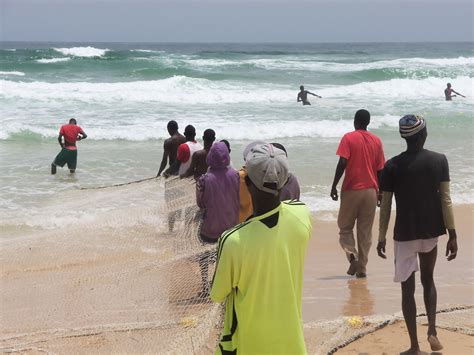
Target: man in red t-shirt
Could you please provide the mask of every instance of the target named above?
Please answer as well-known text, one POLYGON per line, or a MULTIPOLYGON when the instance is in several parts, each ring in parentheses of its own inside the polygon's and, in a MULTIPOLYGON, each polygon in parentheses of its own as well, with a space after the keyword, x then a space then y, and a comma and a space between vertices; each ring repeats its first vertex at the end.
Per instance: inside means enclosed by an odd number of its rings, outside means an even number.
POLYGON ((378 193, 379 178, 385 162, 381 140, 373 134, 367 131, 367 127, 370 122, 370 113, 363 109, 357 111, 354 118, 355 131, 345 134, 340 143, 336 154, 340 157, 336 170, 330 196, 334 201, 338 201, 337 184, 345 171, 345 175, 341 191, 341 202, 338 217, 338 224, 340 231, 340 245, 346 253, 350 266, 347 273, 359 277, 366 277, 366 269, 372 236, 371 232, 376 208, 380 201, 378 193), (354 238, 353 228, 357 221, 357 249, 354 238))
POLYGON ((77 152, 76 141, 81 140, 87 138, 87 135, 77 123, 76 119, 71 118, 68 124, 61 127, 58 138, 59 143, 62 149, 55 159, 51 165, 51 174, 56 174, 56 167, 58 166, 63 167, 66 163, 71 173, 74 173, 76 168, 77 162, 77 152))

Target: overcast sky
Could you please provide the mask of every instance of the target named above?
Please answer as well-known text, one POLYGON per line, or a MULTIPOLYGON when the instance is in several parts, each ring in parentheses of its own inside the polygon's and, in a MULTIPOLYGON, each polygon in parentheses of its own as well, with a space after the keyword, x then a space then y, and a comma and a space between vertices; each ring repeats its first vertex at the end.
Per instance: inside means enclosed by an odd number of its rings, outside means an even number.
POLYGON ((371 0, 315 0, 311 1, 291 0, 259 0, 251 1, 221 0, 217 1, 199 0, 146 1, 135 0, 0 0, 0 36, 3 41, 32 41, 105 42, 109 41, 128 42, 396 42, 419 41, 473 41, 473 5, 471 0, 371 0))

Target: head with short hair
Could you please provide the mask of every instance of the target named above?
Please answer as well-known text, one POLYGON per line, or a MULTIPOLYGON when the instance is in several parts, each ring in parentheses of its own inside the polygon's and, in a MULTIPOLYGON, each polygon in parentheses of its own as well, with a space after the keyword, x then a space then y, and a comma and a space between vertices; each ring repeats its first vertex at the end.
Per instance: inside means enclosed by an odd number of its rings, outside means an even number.
POLYGON ((211 143, 215 141, 215 131, 212 129, 206 129, 203 134, 203 138, 202 136, 204 142, 211 143))
POLYGON ((451 87, 451 83, 447 83, 447 87, 450 88, 451 87))
POLYGON ((304 90, 304 86, 302 84, 300 87, 301 92, 302 91, 304 90))
POLYGON ((251 148, 246 158, 246 166, 248 177, 251 182, 258 190, 274 196, 278 196, 280 191, 285 184, 288 178, 289 167, 286 155, 284 151, 275 147, 270 144, 266 143, 257 145, 251 148))
POLYGON ((70 118, 69 123, 70 124, 77 125, 77 122, 75 118, 70 118))
POLYGON ((229 152, 230 154, 231 150, 230 143, 227 141, 229 140, 223 139, 219 141, 223 143, 227 146, 229 152))
POLYGON ((370 122, 370 114, 367 110, 363 109, 359 109, 356 113, 354 117, 354 125, 355 129, 366 129, 370 122))
POLYGON ((196 133, 195 127, 191 125, 187 125, 185 128, 184 133, 185 138, 186 136, 187 141, 192 141, 195 139, 196 133))
POLYGON ((167 125, 167 129, 169 134, 172 135, 178 131, 178 123, 176 121, 172 120, 170 121, 169 121, 167 125))

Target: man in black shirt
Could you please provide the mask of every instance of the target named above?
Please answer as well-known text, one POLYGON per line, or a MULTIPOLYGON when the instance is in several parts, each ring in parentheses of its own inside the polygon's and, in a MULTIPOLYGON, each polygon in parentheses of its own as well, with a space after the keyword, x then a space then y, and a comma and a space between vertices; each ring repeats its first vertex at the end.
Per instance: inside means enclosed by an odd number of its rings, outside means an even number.
POLYGON ((427 137, 426 121, 420 116, 406 115, 399 122, 400 133, 407 143, 407 150, 386 162, 382 175, 380 189, 383 193, 380 215, 379 238, 377 250, 379 256, 385 258, 386 243, 385 239, 389 221, 393 193, 396 200, 396 219, 394 231, 395 271, 394 282, 401 282, 402 294, 402 309, 411 342, 411 348, 402 354, 421 354, 418 342, 416 325, 415 280, 414 273, 419 270, 423 287, 424 299, 428 320, 428 338, 432 351, 438 351, 443 348, 437 337, 436 328, 436 314, 437 294, 433 278, 433 274, 437 256, 437 244, 439 236, 445 234, 448 228, 449 238, 446 248, 447 259, 452 260, 456 257, 457 249, 456 234, 449 188, 449 169, 447 160, 444 155, 424 149, 423 147, 427 137), (421 262, 418 268, 417 255, 421 262))

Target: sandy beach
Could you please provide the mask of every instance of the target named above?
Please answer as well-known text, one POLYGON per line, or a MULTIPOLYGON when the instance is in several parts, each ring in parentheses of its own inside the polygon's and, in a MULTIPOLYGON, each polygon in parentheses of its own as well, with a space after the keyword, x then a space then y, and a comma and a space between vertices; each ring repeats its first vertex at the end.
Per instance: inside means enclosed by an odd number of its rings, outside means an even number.
MULTIPOLYGON (((102 215, 100 228, 95 225, 80 225, 52 231, 45 231, 22 238, 3 238, 1 252, 1 332, 0 351, 5 352, 38 353, 180 353, 179 349, 188 349, 192 352, 205 354, 212 352, 219 326, 215 321, 218 317, 219 307, 213 304, 188 302, 184 308, 182 299, 190 299, 199 289, 199 271, 194 260, 187 258, 170 258, 172 252, 160 209, 137 210, 136 216, 130 216, 130 210, 106 212, 102 215), (135 217, 139 222, 126 224, 135 217)), ((347 317, 360 317, 369 323, 376 318, 391 319, 394 323, 362 337, 337 352, 352 354, 392 354, 406 349, 408 344, 408 337, 401 322, 394 315, 401 310, 399 285, 393 282, 392 241, 388 241, 388 261, 378 258, 373 244, 368 267, 368 278, 359 280, 346 275, 347 263, 338 243, 338 232, 336 222, 318 220, 315 215, 313 236, 308 249, 304 277, 303 304, 303 317, 308 350, 310 354, 321 353, 321 345, 329 335, 334 343, 343 343, 357 333, 348 328, 339 334, 333 332, 339 324, 346 324, 347 317)), ((473 205, 463 205, 455 208, 459 248, 458 259, 449 263, 443 258, 445 239, 441 239, 436 275, 439 308, 456 305, 473 306, 473 205)), ((460 332, 442 330, 439 335, 446 349, 444 354, 462 354, 473 350, 473 337, 460 332)), ((142 189, 145 195, 154 190, 151 182, 142 189)), ((422 310, 422 292, 418 286, 417 301, 422 310)), ((474 325, 472 319, 462 326, 472 329, 474 325)), ((421 343, 423 350, 428 351, 426 341, 421 343)), ((378 224, 377 219, 374 225, 374 241, 378 224)), ((424 330, 420 329, 420 340, 424 340, 424 330)), ((326 341, 325 349, 333 346, 326 341)), ((420 317, 420 327, 424 327, 420 317)))

